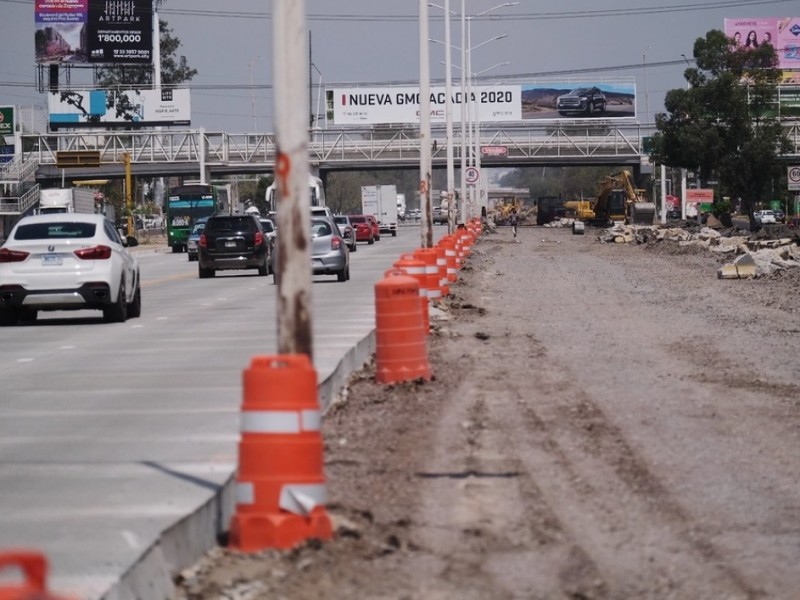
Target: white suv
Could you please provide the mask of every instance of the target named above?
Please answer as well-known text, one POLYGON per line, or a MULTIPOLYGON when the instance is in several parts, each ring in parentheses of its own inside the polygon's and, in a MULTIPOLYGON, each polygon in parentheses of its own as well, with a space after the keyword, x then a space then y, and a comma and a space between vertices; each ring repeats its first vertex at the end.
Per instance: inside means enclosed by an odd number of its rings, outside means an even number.
POLYGON ((772 210, 762 210, 754 212, 754 217, 756 222, 763 225, 766 224, 776 224, 777 220, 775 214, 772 210))

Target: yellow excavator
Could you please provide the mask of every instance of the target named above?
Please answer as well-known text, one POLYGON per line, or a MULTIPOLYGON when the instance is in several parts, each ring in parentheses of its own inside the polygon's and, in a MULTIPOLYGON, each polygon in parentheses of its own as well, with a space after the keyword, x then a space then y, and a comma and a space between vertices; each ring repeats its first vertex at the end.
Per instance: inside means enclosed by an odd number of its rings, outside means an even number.
POLYGON ((583 233, 583 223, 604 227, 614 222, 620 222, 643 225, 652 225, 654 221, 656 210, 655 204, 647 200, 646 191, 635 187, 631 173, 625 169, 617 173, 604 177, 600 180, 598 193, 594 200, 573 200, 565 203, 565 208, 575 216, 577 225, 573 227, 573 233, 583 233))

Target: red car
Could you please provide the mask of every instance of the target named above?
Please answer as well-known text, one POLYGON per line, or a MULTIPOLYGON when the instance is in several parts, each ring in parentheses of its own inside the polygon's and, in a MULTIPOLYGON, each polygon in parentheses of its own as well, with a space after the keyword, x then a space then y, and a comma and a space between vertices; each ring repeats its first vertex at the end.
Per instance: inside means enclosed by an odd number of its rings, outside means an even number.
POLYGON ((368 216, 364 215, 350 215, 350 221, 355 230, 356 242, 366 241, 370 245, 374 243, 375 239, 374 230, 369 221, 368 220, 368 216))
POLYGON ((372 215, 365 215, 372 228, 373 233, 375 241, 380 241, 380 226, 376 218, 372 215))

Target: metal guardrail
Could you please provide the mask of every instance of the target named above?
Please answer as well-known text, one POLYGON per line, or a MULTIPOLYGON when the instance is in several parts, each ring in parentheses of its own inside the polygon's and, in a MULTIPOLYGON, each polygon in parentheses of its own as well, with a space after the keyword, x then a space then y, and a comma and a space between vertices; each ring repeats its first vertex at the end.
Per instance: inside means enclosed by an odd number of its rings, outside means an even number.
POLYGON ((34 157, 30 157, 23 161, 13 161, 0 166, 0 182, 11 182, 15 183, 23 181, 33 177, 37 168, 39 163, 38 158, 34 157))
MULTIPOLYGON (((198 164, 213 168, 219 166, 271 170, 274 166, 277 149, 275 134, 234 134, 223 132, 210 132, 201 129, 191 130, 59 133, 21 136, 26 162, 35 160, 41 165, 55 165, 57 151, 95 150, 100 152, 101 164, 122 163, 123 154, 129 153, 133 164, 198 164)), ((653 135, 655 127, 635 124, 628 125, 593 121, 585 125, 533 124, 522 127, 482 128, 480 146, 505 146, 506 154, 492 160, 491 165, 540 162, 562 159, 585 160, 598 163, 611 160, 637 161, 643 159, 642 146, 643 138, 653 135)), ((419 159, 420 145, 415 129, 376 129, 355 128, 316 130, 311 132, 309 146, 310 161, 321 168, 371 164, 403 166, 419 159)), ((800 158, 800 123, 787 123, 785 127, 795 150, 786 158, 800 158)), ((434 130, 433 138, 438 143, 433 155, 434 163, 445 163, 444 130, 434 130)), ((460 159, 460 132, 454 135, 455 156, 460 159)))
POLYGON ((0 215, 20 215, 24 214, 39 201, 40 190, 40 186, 37 184, 18 197, 6 197, 0 198, 0 215))

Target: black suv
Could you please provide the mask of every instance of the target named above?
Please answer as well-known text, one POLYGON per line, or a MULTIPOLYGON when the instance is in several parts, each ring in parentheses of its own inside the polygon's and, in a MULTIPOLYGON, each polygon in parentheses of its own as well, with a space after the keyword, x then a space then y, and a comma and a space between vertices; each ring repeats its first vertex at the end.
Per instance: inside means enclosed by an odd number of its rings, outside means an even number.
POLYGON ((198 242, 199 278, 214 277, 216 270, 243 269, 257 269, 260 276, 267 276, 270 272, 270 256, 271 248, 268 240, 257 217, 247 214, 230 214, 216 213, 209 218, 198 242))
POLYGON ((564 95, 559 96, 557 99, 556 107, 560 115, 565 116, 572 114, 587 115, 591 115, 596 113, 603 114, 606 110, 606 98, 604 93, 597 87, 591 87, 589 88, 577 88, 564 95))

